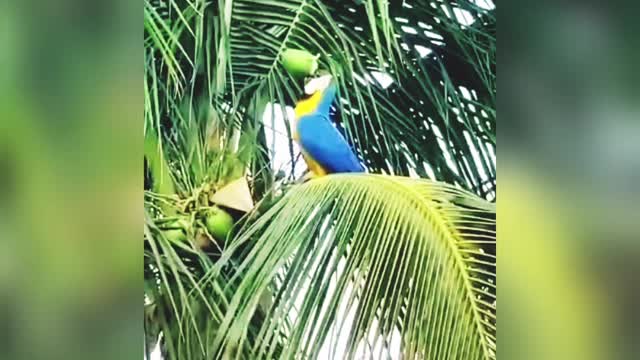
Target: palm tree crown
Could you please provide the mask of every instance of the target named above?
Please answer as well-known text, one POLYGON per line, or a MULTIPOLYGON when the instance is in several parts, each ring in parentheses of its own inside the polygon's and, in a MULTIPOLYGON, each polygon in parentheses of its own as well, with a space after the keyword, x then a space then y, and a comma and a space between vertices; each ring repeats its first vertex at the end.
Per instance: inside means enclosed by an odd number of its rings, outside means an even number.
POLYGON ((495 15, 492 1, 360 0, 145 0, 145 305, 145 332, 148 351, 159 341, 164 358, 267 358, 416 358, 495 359, 496 340, 495 211, 495 15), (319 71, 331 74, 339 85, 331 117, 354 149, 369 174, 335 174, 300 184, 296 180, 304 166, 291 134, 292 108, 303 93, 304 80, 287 72, 280 61, 286 49, 300 49, 318 55, 319 71))

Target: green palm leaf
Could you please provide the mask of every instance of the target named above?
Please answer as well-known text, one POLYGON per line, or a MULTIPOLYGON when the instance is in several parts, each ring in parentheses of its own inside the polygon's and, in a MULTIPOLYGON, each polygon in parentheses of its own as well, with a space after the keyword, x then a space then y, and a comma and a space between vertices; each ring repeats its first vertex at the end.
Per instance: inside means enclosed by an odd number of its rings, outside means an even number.
POLYGON ((284 198, 244 230, 230 246, 207 279, 215 278, 219 270, 242 250, 243 256, 227 283, 235 289, 213 346, 217 354, 233 354, 234 349, 250 347, 250 358, 315 358, 337 348, 338 339, 346 338, 340 358, 359 358, 374 351, 384 355, 414 358, 495 359, 496 340, 495 275, 495 209, 491 204, 471 194, 442 183, 391 176, 344 174, 318 179, 290 190, 284 198), (272 294, 272 302, 256 336, 247 339, 246 330, 265 292, 272 294))
POLYGON ((371 171, 407 175, 414 172, 424 177, 430 175, 426 168, 432 172, 434 178, 458 184, 489 199, 495 187, 495 169, 493 155, 495 143, 495 19, 492 12, 478 7, 469 1, 444 2, 435 8, 429 1, 397 2, 391 4, 381 1, 314 1, 310 0, 261 2, 235 0, 232 9, 229 65, 233 85, 259 98, 266 98, 282 106, 292 105, 300 92, 299 84, 289 77, 279 65, 278 58, 286 48, 305 49, 320 55, 321 66, 338 78, 341 98, 336 121, 340 123, 371 171), (478 20, 470 25, 464 26, 452 14, 463 10, 478 20), (386 89, 371 76, 382 73, 395 82, 386 89), (417 46, 427 47, 433 50, 431 56, 423 57, 415 50, 417 46), (437 40, 428 36, 441 36, 437 40))
MULTIPOLYGON (((301 84, 290 77, 278 61, 286 48, 305 49, 320 56, 321 68, 337 76, 340 87, 340 101, 335 119, 339 123, 370 171, 408 176, 412 174, 457 184, 486 198, 495 198, 495 18, 493 10, 482 8, 468 0, 433 2, 422 0, 389 1, 286 0, 268 1, 246 0, 222 0, 212 4, 200 1, 170 0, 145 2, 147 73, 150 96, 156 96, 158 105, 146 115, 147 122, 156 127, 163 126, 157 118, 172 117, 174 105, 203 98, 214 104, 222 104, 230 109, 238 127, 261 128, 266 105, 272 103, 283 107, 292 106, 301 93, 301 84), (388 88, 373 78, 377 74, 385 74, 393 82, 388 88), (463 25, 456 16, 463 10, 474 21, 463 25), (426 56, 417 49, 428 49, 432 52, 426 56)), ((296 162, 293 142, 289 141, 290 162, 296 162)), ((258 168, 264 168, 265 162, 261 159, 258 168)), ((268 154, 266 146, 258 152, 268 154)))

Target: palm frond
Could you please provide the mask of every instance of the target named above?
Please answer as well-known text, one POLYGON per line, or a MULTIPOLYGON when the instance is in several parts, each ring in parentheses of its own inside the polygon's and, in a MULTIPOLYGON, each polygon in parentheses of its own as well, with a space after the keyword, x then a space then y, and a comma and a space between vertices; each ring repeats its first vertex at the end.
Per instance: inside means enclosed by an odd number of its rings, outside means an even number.
POLYGON ((318 179, 290 190, 285 197, 241 233, 223 255, 206 279, 215 279, 221 269, 234 257, 242 259, 229 276, 229 286, 233 286, 234 292, 213 344, 216 354, 222 354, 234 349, 249 347, 252 358, 288 358, 294 356, 317 358, 341 347, 344 352, 340 358, 361 358, 375 350, 381 355, 410 358, 495 359, 496 340, 495 275, 495 210, 493 205, 469 193, 441 183, 380 175, 348 175, 344 174, 318 179), (246 330, 265 292, 272 294, 271 303, 255 337, 247 338, 246 330))
MULTIPOLYGON (((495 198, 495 18, 493 9, 479 7, 476 2, 465 0, 431 2, 426 0, 384 1, 284 0, 280 1, 228 0, 211 3, 170 0, 162 8, 153 1, 146 1, 147 73, 160 83, 150 94, 159 97, 155 117, 171 116, 172 100, 203 98, 229 107, 238 127, 261 128, 267 103, 284 107, 292 105, 301 92, 301 84, 290 76, 279 64, 280 53, 287 48, 301 48, 320 55, 321 66, 339 79, 340 93, 336 119, 370 171, 409 176, 414 174, 460 185, 486 198, 495 198), (382 84, 379 80, 382 75, 392 84, 382 84)), ((293 143, 289 141, 290 162, 295 162, 293 143)), ((260 154, 260 163, 259 168, 264 168, 265 162, 260 154)), ((268 149, 262 148, 259 153, 268 154, 268 149)), ((150 122, 160 127, 160 121, 150 122)))
MULTIPOLYGON (((145 219, 145 324, 146 348, 151 348, 159 340, 165 358, 176 359, 210 358, 211 344, 217 332, 217 328, 226 310, 231 293, 225 292, 224 288, 227 284, 223 276, 208 282, 201 281, 202 276, 213 267, 212 254, 204 253, 190 242, 177 243, 172 241, 147 212, 145 219)), ((192 240, 198 234, 187 234, 192 240)), ((171 221, 170 217, 163 222, 171 221)))
POLYGON ((425 1, 416 1, 410 9, 405 2, 396 2, 388 7, 368 1, 345 2, 321 1, 270 2, 257 7, 253 2, 234 1, 234 9, 240 9, 238 19, 232 21, 231 48, 234 83, 255 90, 255 96, 267 97, 281 106, 292 105, 300 85, 288 77, 278 65, 279 54, 287 47, 302 48, 321 55, 321 66, 339 78, 340 100, 336 119, 352 142, 371 171, 403 175, 414 173, 458 184, 488 198, 495 188, 495 170, 493 155, 495 144, 495 19, 491 11, 479 8, 469 1, 443 2, 439 7, 425 1), (464 25, 452 14, 464 10, 476 20, 470 25, 464 25), (395 81, 388 88, 375 79, 376 74, 395 81), (431 56, 422 56, 415 46, 432 49, 431 56), (372 17, 380 20, 372 23, 372 17))

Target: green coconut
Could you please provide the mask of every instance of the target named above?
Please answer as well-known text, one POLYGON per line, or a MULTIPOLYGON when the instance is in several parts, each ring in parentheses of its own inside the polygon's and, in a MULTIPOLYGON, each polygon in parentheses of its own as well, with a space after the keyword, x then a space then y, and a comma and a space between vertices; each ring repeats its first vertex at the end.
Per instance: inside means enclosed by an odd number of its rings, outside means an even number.
POLYGON ((217 207, 215 207, 209 210, 208 210, 205 216, 205 222, 207 229, 212 236, 217 240, 221 241, 225 241, 231 230, 234 224, 234 221, 231 215, 225 211, 217 207))
POLYGON ((287 49, 281 54, 281 60, 284 67, 292 76, 302 78, 313 75, 318 68, 318 61, 319 55, 314 55, 305 50, 287 49))

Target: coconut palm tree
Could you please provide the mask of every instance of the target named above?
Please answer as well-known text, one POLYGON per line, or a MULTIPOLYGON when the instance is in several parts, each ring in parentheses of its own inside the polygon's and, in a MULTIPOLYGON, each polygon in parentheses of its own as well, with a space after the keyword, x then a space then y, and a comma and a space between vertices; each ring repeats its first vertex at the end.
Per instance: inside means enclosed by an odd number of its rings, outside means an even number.
POLYGON ((145 347, 149 353, 157 343, 164 358, 179 359, 369 358, 496 359, 495 193, 495 6, 488 0, 427 1, 423 0, 145 0, 145 347), (290 133, 291 108, 302 94, 303 81, 287 73, 280 60, 285 49, 301 49, 318 55, 319 68, 338 81, 339 93, 333 118, 367 168, 366 174, 335 174, 302 183, 298 178, 305 167, 290 133))

